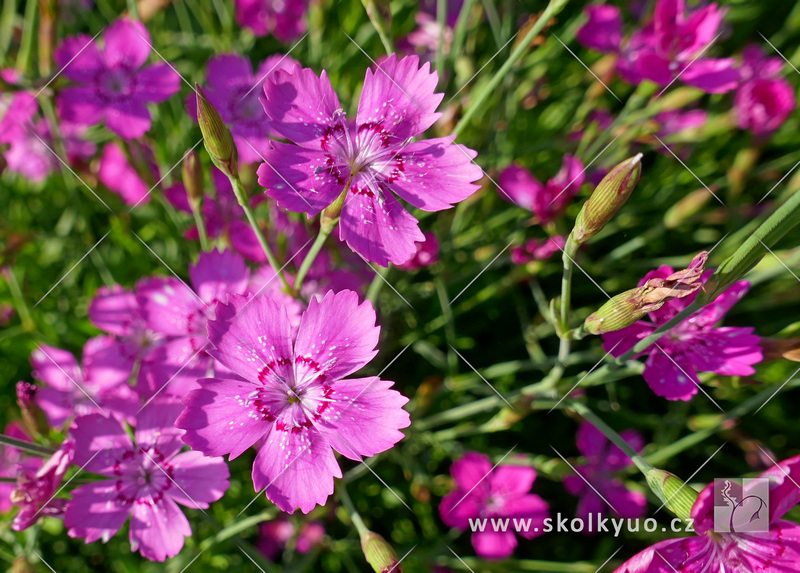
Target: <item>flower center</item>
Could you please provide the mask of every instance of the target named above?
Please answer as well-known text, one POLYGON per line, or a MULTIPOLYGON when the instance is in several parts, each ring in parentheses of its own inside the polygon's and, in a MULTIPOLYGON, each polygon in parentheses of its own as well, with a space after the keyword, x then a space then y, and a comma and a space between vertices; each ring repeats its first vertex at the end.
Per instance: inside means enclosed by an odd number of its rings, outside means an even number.
POLYGON ((101 97, 103 96, 108 100, 118 99, 122 96, 130 96, 133 92, 136 84, 135 79, 128 69, 120 67, 107 70, 102 75, 99 82, 102 92, 101 97))

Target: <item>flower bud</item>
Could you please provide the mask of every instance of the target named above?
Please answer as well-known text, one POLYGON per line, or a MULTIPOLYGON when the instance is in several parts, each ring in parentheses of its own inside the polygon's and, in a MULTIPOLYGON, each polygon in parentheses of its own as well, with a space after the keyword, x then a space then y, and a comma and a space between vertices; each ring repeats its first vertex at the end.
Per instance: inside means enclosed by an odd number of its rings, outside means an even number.
POLYGON ((685 521, 691 518, 691 510, 698 497, 698 492, 671 473, 658 469, 651 469, 646 474, 646 480, 650 488, 668 509, 680 518, 685 521))
POLYGON ((623 329, 642 318, 647 312, 637 308, 636 295, 640 289, 636 288, 618 294, 610 299, 597 310, 586 318, 583 327, 587 333, 596 335, 623 329))
POLYGON ((198 121, 204 140, 204 144, 215 165, 229 177, 236 177, 238 173, 238 153, 230 131, 224 123, 218 111, 204 95, 200 87, 196 83, 197 101, 197 111, 198 121))
POLYGON ((690 296, 702 288, 702 277, 709 252, 703 251, 694 256, 687 268, 673 273, 666 278, 651 278, 643 285, 614 296, 599 309, 588 317, 584 324, 584 330, 591 334, 600 334, 619 330, 632 324, 649 312, 657 310, 670 300, 690 296))
POLYGON ((199 159, 194 150, 191 150, 186 156, 182 165, 182 180, 190 201, 194 204, 199 204, 203 196, 203 174, 199 159))
POLYGON ((381 536, 372 532, 368 532, 361 536, 362 549, 367 561, 376 573, 402 573, 402 569, 399 563, 398 556, 390 544, 381 536))
POLYGON ((628 199, 641 175, 641 163, 642 153, 624 161, 612 169, 602 180, 589 198, 584 204, 576 220, 572 235, 578 245, 582 244, 598 233, 612 218, 628 199))

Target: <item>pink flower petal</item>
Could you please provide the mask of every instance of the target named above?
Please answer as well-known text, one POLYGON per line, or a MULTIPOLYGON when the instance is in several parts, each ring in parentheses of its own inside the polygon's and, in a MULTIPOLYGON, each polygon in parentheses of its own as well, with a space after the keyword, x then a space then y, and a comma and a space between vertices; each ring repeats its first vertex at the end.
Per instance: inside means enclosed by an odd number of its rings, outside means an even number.
POLYGON ((488 480, 493 466, 488 457, 488 456, 474 452, 469 452, 454 462, 450 469, 451 474, 459 488, 464 490, 464 492, 471 490, 479 492, 484 491, 488 494, 490 489, 488 480), (477 487, 484 486, 479 489, 472 490, 477 487))
POLYGON ((74 389, 76 384, 83 381, 82 373, 74 356, 67 351, 46 345, 42 345, 31 353, 31 364, 33 368, 33 377, 44 382, 53 389, 70 392, 74 389))
POLYGON ((133 100, 119 100, 109 104, 106 109, 106 126, 109 130, 123 138, 128 140, 140 138, 150 129, 151 123, 151 118, 150 113, 144 103, 133 100))
POLYGON ((389 389, 393 383, 375 377, 358 379, 338 380, 333 384, 333 391, 328 397, 330 402, 315 425, 319 431, 337 452, 350 459, 361 461, 362 456, 368 457, 391 448, 404 437, 400 429, 410 426, 410 416, 402 408, 409 400, 397 392, 389 389))
POLYGON ((148 32, 142 23, 125 18, 121 18, 112 23, 105 31, 103 35, 105 46, 104 54, 106 66, 111 67, 123 66, 129 69, 135 69, 140 67, 145 63, 151 52, 150 39, 148 32))
POLYGON ((102 121, 105 114, 105 106, 93 88, 78 86, 69 86, 60 90, 57 99, 57 109, 59 118, 63 120, 74 122, 80 125, 93 125, 102 121))
POLYGON ((148 185, 143 181, 129 161, 122 149, 114 140, 105 145, 102 152, 98 174, 98 178, 103 185, 121 197, 126 204, 131 205, 143 204, 149 202, 148 185))
POLYGON ((532 210, 535 196, 543 192, 545 186, 537 180, 528 170, 516 164, 511 164, 500 173, 498 180, 498 191, 501 197, 525 209, 532 210))
POLYGON ((116 481, 106 480, 81 486, 72 491, 72 499, 67 503, 64 519, 64 525, 69 529, 68 533, 71 538, 85 538, 85 542, 89 543, 99 540, 106 542, 120 529, 127 519, 130 509, 130 504, 121 499, 116 481))
POLYGON ((136 290, 137 298, 144 318, 149 328, 160 333, 173 336, 184 336, 195 332, 197 318, 203 311, 203 303, 194 292, 182 282, 174 278, 158 278, 154 277, 143 281, 137 285, 136 290))
POLYGON ((104 68, 103 57, 95 41, 89 36, 81 34, 77 36, 65 38, 61 45, 55 50, 54 59, 59 69, 63 69, 62 73, 67 78, 75 82, 86 83, 93 81, 98 72, 104 68))
POLYGON ((117 340, 109 336, 98 336, 88 340, 84 346, 83 353, 83 376, 86 384, 100 390, 109 389, 127 382, 133 367, 133 358, 117 340))
POLYGON ((375 312, 369 300, 359 304, 359 296, 354 291, 344 291, 335 294, 329 290, 321 301, 314 298, 310 300, 308 308, 302 318, 295 345, 295 357, 310 358, 321 366, 335 359, 333 364, 326 368, 326 375, 335 381, 359 370, 377 355, 376 348, 381 328, 375 325, 375 312))
POLYGON ((183 433, 180 429, 175 427, 175 422, 178 416, 183 410, 182 404, 175 399, 168 399, 161 395, 156 399, 152 400, 136 415, 135 442, 138 448, 146 450, 155 446, 162 458, 169 458, 181 449, 185 445, 180 439, 183 433))
POLYGON ((208 323, 209 340, 217 350, 209 351, 218 361, 245 379, 254 383, 266 378, 270 373, 276 373, 284 379, 290 379, 293 358, 292 339, 292 331, 285 308, 279 306, 269 298, 259 298, 257 304, 247 304, 247 300, 242 297, 230 297, 230 304, 217 304, 217 319, 208 323))
POLYGON ((655 349, 651 353, 646 362, 643 377, 656 395, 661 396, 669 400, 677 400, 688 401, 697 393, 700 382, 696 375, 694 367, 682 356, 677 355, 672 357, 672 361, 663 350, 655 349))
POLYGON ((586 7, 584 12, 589 20, 577 31, 576 38, 583 46, 602 52, 613 52, 618 50, 622 39, 622 20, 619 8, 615 6, 600 4, 593 4, 586 7))
POLYGON ((463 491, 460 489, 455 489, 444 497, 439 507, 440 516, 443 522, 449 527, 454 527, 464 531, 470 528, 470 520, 481 516, 484 506, 483 500, 478 496, 473 494, 467 495, 467 491, 463 491))
POLYGON ((175 456, 170 462, 172 467, 171 474, 178 487, 170 490, 170 496, 178 503, 191 508, 207 508, 208 504, 221 498, 229 486, 229 468, 222 458, 213 458, 204 456, 200 451, 188 451, 175 456))
POLYGON ((345 201, 339 224, 340 239, 346 242, 351 249, 368 260, 385 267, 390 263, 401 264, 412 258, 416 252, 415 242, 424 241, 424 236, 418 226, 416 219, 406 211, 390 193, 384 193, 383 201, 374 195, 368 195, 359 188, 358 192, 351 191, 345 201))
POLYGON ((77 417, 69 431, 75 440, 75 455, 72 461, 86 471, 109 476, 116 476, 115 467, 133 451, 134 447, 130 438, 121 425, 114 417, 97 414, 91 414, 77 417))
POLYGON ((264 153, 264 162, 258 169, 258 184, 265 189, 267 196, 277 201, 279 206, 290 211, 307 213, 309 217, 315 216, 334 201, 343 191, 349 177, 349 173, 328 165, 327 155, 292 145, 273 142, 270 149, 264 153))
POLYGON ((725 59, 704 59, 695 61, 685 69, 679 78, 685 83, 698 88, 708 93, 724 93, 736 88, 740 78, 739 72, 735 67, 735 61, 731 58, 725 59))
POLYGON ((200 379, 199 383, 202 388, 189 392, 184 401, 186 408, 175 422, 176 427, 186 430, 182 440, 193 449, 201 452, 208 456, 218 456, 230 453, 229 460, 237 457, 269 432, 274 422, 266 419, 256 403, 248 397, 257 387, 251 383, 231 380, 209 379, 200 379))
POLYGON ((298 431, 281 430, 276 425, 264 439, 255 460, 252 477, 256 491, 266 488, 266 496, 283 511, 291 514, 298 508, 304 513, 308 513, 318 505, 324 505, 334 490, 334 478, 342 477, 341 471, 337 463, 330 445, 314 428, 303 428, 298 431))
POLYGON ((449 208, 470 196, 481 187, 473 182, 477 182, 483 175, 481 168, 472 162, 478 153, 461 145, 453 144, 454 136, 444 138, 430 139, 409 144, 396 157, 397 166, 393 168, 394 162, 386 167, 389 177, 388 187, 404 200, 414 206, 427 211, 437 211, 449 208))
POLYGON ((544 521, 550 514, 548 505, 540 496, 533 494, 527 494, 511 498, 498 512, 499 517, 510 518, 512 521, 510 525, 514 527, 514 519, 520 529, 515 528, 519 534, 527 539, 531 539, 544 534, 544 521))
POLYGON ((180 78, 176 72, 166 63, 160 63, 148 67, 138 72, 136 77, 137 87, 134 97, 139 100, 150 103, 159 103, 166 100, 179 91, 181 82, 180 78))
POLYGON ((249 277, 249 270, 246 266, 243 259, 237 254, 228 250, 222 251, 215 249, 209 252, 205 252, 201 254, 197 263, 190 266, 189 271, 192 286, 201 299, 208 304, 226 300, 226 294, 245 294, 249 277))
POLYGON ((430 71, 430 62, 425 62, 420 68, 418 56, 409 56, 398 60, 396 54, 392 54, 379 64, 377 70, 367 70, 357 112, 356 123, 359 127, 368 124, 381 124, 389 133, 391 138, 390 145, 402 142, 423 132, 431 126, 442 115, 435 111, 443 98, 443 93, 434 93, 438 82, 438 74, 430 71))
POLYGON ((319 77, 310 68, 294 69, 291 73, 278 69, 264 84, 264 92, 265 98, 262 102, 265 111, 271 120, 270 125, 275 132, 295 143, 309 149, 322 150, 322 139, 327 129, 333 125, 333 118, 341 108, 338 98, 332 87, 325 71, 319 77))
POLYGON ((88 311, 89 318, 93 325, 107 333, 119 336, 125 336, 132 333, 132 325, 138 320, 138 304, 134 293, 118 285, 109 288, 104 286, 99 288, 90 303, 88 311))
POLYGON ((478 556, 488 560, 499 560, 510 556, 517 545, 516 535, 511 531, 494 531, 491 525, 491 520, 487 520, 486 529, 482 532, 476 532, 472 534, 471 539, 472 544, 478 556))
POLYGON ((534 468, 521 466, 507 465, 500 465, 494 469, 492 473, 487 479, 490 483, 491 491, 496 494, 508 495, 512 494, 517 495, 523 495, 529 492, 536 478, 536 472, 534 468))
POLYGON ((149 498, 139 499, 132 506, 130 529, 129 537, 132 551, 139 551, 143 557, 152 561, 163 561, 178 554, 184 545, 184 537, 191 536, 191 530, 188 521, 183 513, 173 500, 168 497, 162 497, 156 500, 149 498))

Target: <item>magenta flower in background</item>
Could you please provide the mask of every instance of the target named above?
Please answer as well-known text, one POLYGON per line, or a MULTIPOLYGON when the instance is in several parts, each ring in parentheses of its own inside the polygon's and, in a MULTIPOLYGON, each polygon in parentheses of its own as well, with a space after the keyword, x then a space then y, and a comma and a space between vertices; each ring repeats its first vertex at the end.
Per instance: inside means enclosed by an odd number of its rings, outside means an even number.
POLYGON ((62 517, 68 500, 54 497, 58 491, 65 475, 72 462, 75 450, 73 441, 67 438, 59 448, 47 461, 32 457, 20 462, 17 468, 17 486, 11 494, 11 501, 20 508, 12 523, 12 529, 16 531, 22 531, 33 525, 40 516, 62 517))
POLYGON ((55 52, 55 60, 59 68, 66 66, 62 74, 78 85, 62 89, 57 99, 58 114, 61 118, 83 125, 92 125, 105 121, 106 128, 125 139, 135 139, 143 136, 151 127, 151 115, 145 104, 163 102, 179 90, 180 78, 165 62, 140 69, 150 55, 151 49, 149 34, 140 22, 123 18, 114 22, 103 34, 104 47, 102 51, 90 37, 83 35, 67 38, 55 52))
MULTIPOLYGON (((17 465, 22 458, 22 452, 18 449, 11 446, 0 444, 0 477, 9 478, 14 478, 17 474, 17 465)), ((10 497, 16 487, 14 483, 8 482, 0 482, 0 514, 5 513, 13 507, 10 497)), ((24 432, 20 423, 15 421, 7 424, 3 433, 8 436, 21 440, 30 441, 30 437, 24 432)))
MULTIPOLYGON (((570 475, 564 478, 563 484, 568 493, 580 497, 575 516, 588 523, 589 514, 606 514, 611 505, 613 517, 628 518, 632 519, 641 517, 645 514, 647 502, 644 493, 630 490, 614 474, 631 465, 632 461, 618 447, 614 445, 591 423, 584 421, 579 427, 577 437, 577 448, 587 461, 583 464, 576 465, 575 470, 581 475, 570 475)), ((636 430, 625 430, 619 435, 638 453, 644 446, 644 440, 636 430)), ((585 530, 585 534, 593 533, 585 530)))
POLYGON ((660 124, 658 135, 664 137, 687 130, 702 127, 707 122, 708 114, 705 110, 671 110, 655 115, 653 119, 660 124))
MULTIPOLYGON (((41 182, 53 172, 61 168, 61 163, 54 153, 55 144, 51 132, 50 125, 43 117, 22 127, 15 137, 10 142, 10 146, 5 155, 9 171, 15 172, 34 182, 41 182)), ((67 155, 65 159, 68 163, 74 164, 85 161, 92 157, 96 150, 95 143, 81 139, 87 128, 63 120, 59 125, 61 138, 67 155)), ((16 131, 14 126, 10 126, 12 132, 16 131)))
POLYGON ((414 256, 408 261, 398 266, 398 268, 409 271, 432 265, 438 261, 439 243, 434 232, 426 232, 424 235, 424 240, 416 243, 417 250, 414 256))
MULTIPOLYGON (((98 178, 103 185, 116 194, 120 196, 127 205, 132 206, 149 203, 150 199, 149 186, 141 177, 126 155, 122 148, 117 142, 111 141, 104 146, 100 159, 98 178)), ((158 169, 151 149, 144 145, 140 147, 134 146, 130 148, 134 160, 143 164, 154 176, 154 182, 159 179, 158 169)))
POLYGON ((502 197, 520 207, 532 211, 539 224, 544 225, 558 218, 574 196, 579 190, 584 181, 583 165, 580 160, 568 154, 563 157, 562 166, 558 173, 545 184, 540 183, 528 170, 516 164, 511 164, 502 171, 498 178, 498 191, 502 197))
POLYGON ((72 493, 73 499, 67 503, 64 519, 70 538, 84 538, 89 543, 101 539, 106 543, 131 516, 129 537, 132 549, 151 561, 162 561, 177 554, 183 546, 184 537, 191 535, 189 523, 177 504, 205 510, 211 502, 220 499, 229 486, 227 464, 220 458, 210 458, 193 451, 179 453, 183 445, 180 439, 182 431, 174 427, 176 417, 181 408, 180 404, 155 400, 137 414, 133 442, 117 418, 95 414, 79 417, 70 430, 75 442, 74 463, 88 471, 108 478, 78 487, 72 493))
POLYGON ((229 378, 207 378, 199 381, 201 388, 190 392, 184 401, 186 408, 175 424, 187 431, 182 439, 194 449, 209 455, 228 454, 232 460, 256 443, 258 448, 252 473, 254 487, 284 511, 292 514, 298 507, 304 514, 327 501, 334 489, 334 478, 342 475, 333 451, 355 461, 392 448, 404 436, 400 430, 410 424, 409 414, 401 408, 408 399, 390 388, 393 383, 376 377, 342 379, 359 370, 375 356, 380 328, 375 325, 375 312, 369 302, 358 304, 358 294, 348 291, 327 294, 320 300, 312 297, 295 338, 285 310, 266 297, 254 299, 245 307, 245 298, 230 296, 230 304, 217 306, 217 319, 208 323, 209 340, 216 348, 209 353, 233 373, 229 378))
MULTIPOLYGON (((697 372, 713 372, 720 375, 733 376, 745 376, 755 373, 752 365, 761 361, 763 356, 759 343, 760 339, 751 327, 714 327, 727 312, 749 289, 748 281, 738 281, 713 302, 688 318, 663 336, 648 351, 643 376, 652 390, 658 395, 668 399, 688 401, 697 393, 699 382, 697 372)), ((650 313, 647 320, 641 320, 623 329, 603 334, 603 347, 615 356, 620 356, 629 350, 640 340, 650 335, 658 326, 667 322, 691 303, 696 294, 671 300, 659 309, 650 313)), ((673 273, 672 267, 662 266, 650 272, 638 283, 640 287, 653 278, 666 278, 673 273)), ((712 271, 707 271, 706 280, 712 271)))
POLYGON ((516 246, 511 248, 511 259, 514 264, 519 265, 523 265, 533 261, 543 261, 560 252, 564 249, 565 244, 565 240, 563 236, 558 235, 544 240, 531 239, 522 246, 516 246))
POLYGON ((425 239, 416 221, 395 198, 395 194, 415 207, 428 211, 444 210, 468 197, 479 188, 475 183, 482 175, 481 169, 472 162, 475 152, 453 142, 454 136, 409 142, 427 129, 441 116, 435 110, 444 95, 434 93, 438 75, 429 72, 429 63, 420 66, 416 55, 400 59, 391 54, 375 71, 367 70, 354 126, 348 122, 325 72, 318 76, 310 69, 298 69, 291 73, 277 71, 264 85, 264 108, 271 121, 272 130, 295 144, 274 142, 258 171, 259 182, 281 207, 313 217, 331 204, 346 191, 339 221, 339 236, 353 251, 382 266, 405 263, 416 254, 415 242, 425 239))
POLYGON ((236 20, 239 25, 252 31, 255 35, 260 36, 271 34, 282 42, 287 43, 298 39, 306 30, 305 16, 311 0, 234 0, 236 11, 236 20))
MULTIPOLYGON (((26 91, 18 91, 11 93, 0 93, 0 143, 12 143, 17 139, 25 137, 36 113, 38 109, 38 104, 33 94, 26 91)), ((4 81, 8 76, 10 83, 15 83, 16 77, 15 70, 1 70, 4 81)))
MULTIPOLYGON (((266 257, 252 228, 246 220, 243 209, 238 203, 229 180, 221 171, 213 167, 211 173, 215 191, 214 195, 206 193, 203 198, 202 213, 209 239, 224 237, 233 250, 251 261, 262 263, 266 262, 266 257)), ((192 213, 186 189, 182 183, 178 183, 164 190, 164 195, 168 202, 183 212, 192 213)), ((190 240, 199 240, 198 229, 194 226, 186 232, 185 237, 190 240)), ((250 199, 251 207, 266 199, 262 196, 256 196, 250 199)))
POLYGON ((603 52, 618 53, 617 71, 624 80, 637 85, 643 80, 648 80, 665 87, 678 78, 683 82, 709 93, 724 93, 737 87, 740 73, 735 69, 733 59, 716 59, 703 57, 703 51, 716 37, 725 11, 713 3, 687 12, 684 0, 658 0, 653 20, 635 32, 626 40, 622 40, 622 23, 619 10, 611 6, 593 5, 586 8, 587 22, 577 33, 576 37, 584 46, 603 52))
POLYGON ((274 562, 290 541, 294 538, 294 550, 300 554, 308 553, 313 547, 318 546, 324 537, 325 533, 324 525, 318 521, 310 521, 302 524, 298 529, 284 516, 259 524, 259 538, 257 546, 260 552, 274 562))
MULTIPOLYGON (((245 57, 234 54, 217 55, 208 62, 207 73, 207 86, 204 90, 205 95, 218 111, 234 137, 240 160, 246 163, 258 162, 269 146, 270 129, 268 119, 259 101, 259 96, 262 91, 261 84, 277 70, 291 71, 300 67, 299 63, 288 55, 274 54, 259 65, 254 74, 249 60, 245 57)), ((193 118, 197 119, 196 98, 193 93, 187 100, 187 106, 193 118)))
POLYGON ((477 554, 485 559, 504 559, 512 554, 517 542, 514 530, 527 539, 531 539, 543 533, 544 520, 549 516, 548 504, 537 495, 529 493, 536 478, 536 470, 530 467, 507 465, 498 465, 495 469, 487 455, 471 452, 466 454, 453 463, 450 470, 457 487, 444 497, 439 508, 440 515, 445 525, 465 531, 479 519, 487 519, 485 530, 472 533, 471 542, 477 554), (510 524, 506 531, 494 531, 491 519, 504 519, 517 520, 518 528, 510 524))
POLYGON ((766 135, 777 129, 795 108, 795 96, 793 87, 784 79, 779 77, 783 62, 780 58, 767 58, 759 46, 751 45, 743 49, 743 63, 741 68, 742 82, 736 92, 734 105, 739 127, 750 130, 757 135, 766 135))
POLYGON ((149 329, 163 336, 163 343, 152 351, 142 365, 139 381, 141 393, 148 396, 160 391, 169 382, 168 392, 179 396, 196 387, 196 380, 206 375, 212 362, 205 350, 207 346, 207 322, 215 317, 215 303, 226 302, 227 295, 243 295, 248 291, 249 270, 241 256, 229 251, 215 250, 201 254, 196 264, 190 265, 189 272, 191 287, 174 277, 157 277, 146 279, 136 286, 137 298, 145 323, 149 329))
POLYGON ((135 293, 118 285, 112 287, 100 287, 90 302, 87 314, 92 324, 101 330, 113 336, 112 343, 118 346, 117 354, 124 360, 125 368, 130 375, 136 363, 141 362, 150 351, 160 343, 160 336, 147 328, 135 293))
POLYGON ((576 39, 585 47, 602 52, 615 52, 619 50, 622 39, 622 20, 619 8, 611 5, 593 4, 585 7, 584 12, 588 20, 576 33, 576 39))
MULTIPOLYGON (((728 533, 714 531, 714 484, 710 484, 700 493, 691 510, 695 536, 669 539, 659 542, 637 554, 617 569, 615 573, 672 573, 676 571, 683 573, 794 572, 800 559, 800 525, 780 518, 800 501, 800 455, 774 465, 760 476, 769 479, 769 517, 770 525, 768 531, 748 531, 744 528, 728 533)), ((745 525, 758 506, 753 506, 751 511, 743 505, 737 519, 742 518, 741 524, 745 525)), ((747 496, 746 485, 743 497, 747 496)))
POLYGON ((65 350, 43 345, 33 351, 30 359, 33 369, 32 377, 46 384, 36 393, 36 401, 44 412, 51 426, 61 428, 69 418, 99 411, 110 411, 125 417, 130 415, 138 409, 138 398, 127 383, 130 372, 129 364, 112 337, 99 336, 89 339, 84 346, 82 362, 79 366, 73 355, 65 350))

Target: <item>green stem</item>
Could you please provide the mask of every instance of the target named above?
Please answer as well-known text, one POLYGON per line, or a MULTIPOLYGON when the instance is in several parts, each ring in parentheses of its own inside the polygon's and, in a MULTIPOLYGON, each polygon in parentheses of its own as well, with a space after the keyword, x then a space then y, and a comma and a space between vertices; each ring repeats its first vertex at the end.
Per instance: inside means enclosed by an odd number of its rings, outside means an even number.
POLYGON ((292 290, 264 236, 262 231, 256 220, 240 178, 237 174, 236 176, 228 176, 235 195, 239 204, 244 211, 247 219, 256 236, 261 247, 269 263, 273 270, 280 279, 283 285, 284 290, 291 292, 292 290))
POLYGON ((453 134, 458 135, 480 109, 485 101, 492 95, 496 93, 499 84, 525 52, 532 41, 542 30, 548 22, 564 8, 569 0, 550 0, 544 11, 522 40, 521 39, 517 45, 503 65, 471 103, 453 130, 453 134))
POLYGON ((388 272, 388 267, 379 267, 376 274, 367 290, 366 299, 370 301, 374 306, 377 300, 377 298, 385 283, 385 276, 388 272))
POLYGON ((4 434, 0 434, 0 444, 16 448, 27 452, 36 455, 47 457, 51 456, 56 451, 52 448, 42 446, 26 441, 17 439, 4 434))
POLYGON ((572 400, 568 400, 567 405, 576 411, 586 420, 593 424, 599 431, 615 445, 621 449, 633 462, 644 475, 655 468, 642 457, 615 431, 609 426, 584 404, 580 402, 572 400))
POLYGON ((34 0, 28 0, 25 10, 24 16, 21 45, 18 54, 16 62, 16 69, 24 75, 27 71, 33 48, 34 43, 38 35, 35 30, 38 1, 34 0))
POLYGON ((35 330, 35 324, 31 316, 30 312, 23 296, 18 282, 12 268, 10 266, 3 269, 2 274, 6 280, 13 299, 15 303, 16 309, 20 317, 22 326, 25 331, 31 331, 35 330))
POLYGON ((349 495, 343 482, 339 481, 338 487, 337 487, 339 498, 342 503, 347 510, 353 523, 361 537, 369 533, 369 531, 360 515, 356 509, 349 495))
POLYGON ((239 520, 221 530, 213 536, 203 541, 200 545, 201 550, 205 550, 218 543, 226 540, 248 529, 265 521, 273 519, 276 515, 276 511, 266 511, 255 515, 239 520))
POLYGON ((139 20, 139 16, 138 9, 137 0, 127 0, 127 4, 128 12, 130 17, 135 20, 139 20))
POLYGON ((331 231, 326 231, 321 228, 315 240, 306 256, 303 260, 297 274, 295 281, 295 292, 299 293, 305 278, 311 266, 321 250, 331 231))
POLYGON ((385 22, 383 16, 373 0, 362 0, 362 3, 373 26, 377 32, 381 42, 387 54, 390 55, 395 52, 394 46, 391 38, 385 27, 385 22))
POLYGON ((17 0, 5 0, 3 4, 2 14, 0 14, 0 61, 6 61, 6 55, 10 44, 14 26, 14 22, 16 17, 17 0))
POLYGON ((193 216, 198 232, 202 250, 207 252, 209 249, 209 245, 207 232, 201 210, 201 202, 190 198, 189 201, 193 216))

